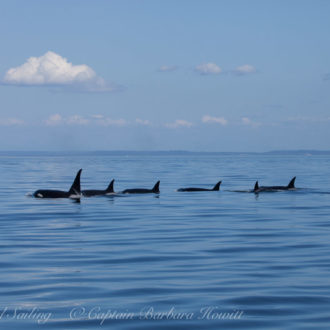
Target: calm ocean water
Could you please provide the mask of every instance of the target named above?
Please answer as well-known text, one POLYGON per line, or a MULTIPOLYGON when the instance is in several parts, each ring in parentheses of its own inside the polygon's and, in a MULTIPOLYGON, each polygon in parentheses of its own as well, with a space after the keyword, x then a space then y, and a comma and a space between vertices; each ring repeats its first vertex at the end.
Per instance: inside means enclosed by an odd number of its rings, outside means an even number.
POLYGON ((169 329, 330 329, 330 155, 307 155, 145 154, 84 154, 76 155, 6 154, 0 155, 0 266, 0 329, 169 329), (152 188, 157 179, 161 181, 159 195, 141 195, 83 198, 80 204, 69 200, 38 200, 27 195, 37 189, 49 188, 68 190, 79 167, 83 168, 81 183, 83 189, 105 189, 111 179, 115 178, 115 191, 136 187, 152 188), (241 193, 232 191, 252 189, 257 178, 262 185, 286 185, 295 174, 298 190, 263 194, 241 193), (175 189, 188 186, 212 187, 219 180, 223 180, 220 192, 178 193, 175 189))

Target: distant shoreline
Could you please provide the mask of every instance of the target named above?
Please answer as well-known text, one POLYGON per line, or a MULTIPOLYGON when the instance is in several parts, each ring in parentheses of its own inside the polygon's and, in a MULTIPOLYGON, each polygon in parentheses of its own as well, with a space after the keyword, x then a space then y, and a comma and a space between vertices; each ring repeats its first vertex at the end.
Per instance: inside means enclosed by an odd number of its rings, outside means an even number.
POLYGON ((305 156, 314 155, 330 155, 330 150, 278 150, 263 152, 238 152, 240 151, 232 152, 226 152, 216 151, 212 152, 196 151, 172 150, 164 151, 144 151, 122 150, 117 150, 107 151, 103 150, 97 151, 44 151, 0 151, 0 156, 53 156, 71 156, 88 155, 99 156, 112 155, 116 156, 127 155, 158 155, 156 156, 167 155, 211 155, 267 155, 307 155, 305 156))

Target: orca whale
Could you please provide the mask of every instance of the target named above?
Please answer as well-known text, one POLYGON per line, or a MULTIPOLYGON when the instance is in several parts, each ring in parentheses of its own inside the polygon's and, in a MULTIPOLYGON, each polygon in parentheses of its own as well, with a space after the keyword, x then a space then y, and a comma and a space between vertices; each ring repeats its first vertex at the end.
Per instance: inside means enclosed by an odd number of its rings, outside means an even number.
POLYGON ((181 188, 176 191, 180 192, 188 192, 205 191, 219 191, 220 187, 222 181, 219 181, 212 189, 198 188, 191 187, 187 188, 181 188))
POLYGON ((80 182, 80 178, 82 169, 80 169, 77 173, 74 181, 69 191, 51 190, 45 190, 41 189, 34 192, 33 195, 36 198, 65 198, 80 199, 81 195, 80 182))
POLYGON ((254 193, 265 192, 281 191, 286 190, 290 190, 295 189, 295 181, 296 177, 293 177, 287 186, 259 186, 258 181, 256 181, 253 191, 254 193))
POLYGON ((160 181, 157 181, 157 182, 152 189, 137 188, 133 189, 127 189, 121 192, 121 193, 126 194, 137 194, 154 193, 159 193, 159 187, 160 181))
POLYGON ((89 197, 96 196, 105 195, 109 194, 114 193, 114 188, 113 188, 115 179, 114 181, 114 178, 110 183, 108 187, 104 190, 84 190, 82 191, 82 195, 85 197, 89 197))

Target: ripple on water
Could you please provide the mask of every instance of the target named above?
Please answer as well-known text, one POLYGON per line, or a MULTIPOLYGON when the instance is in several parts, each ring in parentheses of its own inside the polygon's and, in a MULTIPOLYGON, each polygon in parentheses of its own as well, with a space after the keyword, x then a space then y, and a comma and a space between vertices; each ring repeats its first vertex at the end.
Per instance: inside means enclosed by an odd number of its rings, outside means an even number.
POLYGON ((241 155, 168 155, 164 156, 146 155, 93 155, 83 154, 78 156, 37 156, 29 157, 1 156, 0 169, 0 201, 2 210, 0 216, 0 264, 1 268, 0 283, 2 298, 0 326, 9 329, 36 329, 37 320, 32 318, 34 308, 41 313, 51 312, 50 318, 41 327, 51 329, 96 329, 108 311, 134 314, 133 319, 105 318, 103 327, 121 329, 294 329, 329 329, 330 286, 329 227, 330 195, 329 157, 282 157, 280 162, 275 156, 241 155), (37 189, 50 185, 58 188, 70 186, 73 172, 83 167, 82 183, 86 189, 102 187, 114 176, 117 191, 131 187, 150 187, 158 177, 162 183, 160 196, 112 196, 82 199, 80 204, 67 200, 38 200, 25 195, 37 189), (262 194, 237 193, 233 190, 250 190, 255 181, 280 183, 288 181, 288 168, 298 173, 296 184, 304 189, 290 192, 262 194), (175 188, 193 185, 207 187, 222 179, 221 192, 195 193, 176 193, 175 188), (239 319, 227 319, 227 315, 239 311, 243 313, 239 319), (75 317, 71 312, 76 308, 84 309, 84 313, 75 317), (192 314, 192 320, 177 319, 179 315, 192 314), (273 171, 281 173, 274 182, 273 171), (318 189, 322 177, 322 190, 318 189))

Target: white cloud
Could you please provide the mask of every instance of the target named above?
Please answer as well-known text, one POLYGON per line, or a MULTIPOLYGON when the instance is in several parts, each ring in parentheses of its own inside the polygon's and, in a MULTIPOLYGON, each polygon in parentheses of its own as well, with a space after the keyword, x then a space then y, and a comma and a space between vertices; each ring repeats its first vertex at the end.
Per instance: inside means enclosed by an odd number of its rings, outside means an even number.
POLYGON ((67 125, 68 124, 73 125, 85 125, 89 123, 89 120, 82 117, 78 115, 74 115, 70 117, 66 120, 67 125))
POLYGON ((45 121, 46 125, 51 126, 55 126, 63 124, 72 125, 87 125, 89 122, 89 120, 84 118, 84 117, 78 115, 74 115, 66 118, 63 117, 59 114, 56 114, 52 115, 45 121))
POLYGON ((177 70, 178 68, 177 66, 173 65, 165 65, 161 66, 158 70, 158 71, 163 72, 172 72, 177 70))
POLYGON ((98 114, 90 116, 95 119, 103 119, 104 117, 104 116, 100 114, 98 114))
POLYGON ((228 121, 223 117, 214 117, 207 115, 206 115, 202 117, 202 122, 205 123, 216 123, 220 124, 224 126, 227 125, 228 121))
POLYGON ((51 115, 46 121, 46 125, 53 126, 61 124, 63 121, 62 116, 58 114, 53 114, 55 115, 51 115))
POLYGON ((244 117, 241 119, 243 124, 246 125, 250 125, 251 124, 251 120, 249 118, 245 117, 244 117))
POLYGON ((247 117, 242 117, 241 120, 242 124, 248 126, 257 127, 261 125, 261 123, 252 121, 252 120, 247 117))
POLYGON ((219 74, 223 71, 222 70, 217 64, 213 63, 209 62, 211 63, 207 63, 201 64, 195 67, 195 71, 196 71, 203 75, 214 74, 219 74))
POLYGON ((102 126, 124 126, 128 125, 128 122, 124 119, 112 119, 99 114, 89 116, 89 119, 81 116, 79 115, 74 115, 67 117, 63 117, 59 114, 55 114, 53 115, 52 115, 45 121, 46 125, 50 126, 54 126, 62 124, 63 125, 85 125, 92 124, 102 126))
POLYGON ((137 118, 136 121, 137 124, 146 126, 150 126, 153 124, 148 120, 143 120, 139 118, 137 118))
POLYGON ((125 126, 129 123, 124 119, 114 119, 106 117, 101 117, 103 118, 99 118, 96 120, 96 124, 103 126, 118 126, 120 127, 125 126))
POLYGON ((0 126, 17 126, 24 125, 25 123, 25 122, 19 119, 15 118, 6 118, 4 119, 0 119, 0 126))
POLYGON ((39 57, 30 57, 25 63, 20 66, 12 68, 7 71, 3 80, 4 83, 9 85, 32 86, 65 86, 80 90, 94 92, 107 92, 112 91, 115 89, 108 84, 107 84, 104 79, 96 75, 93 69, 86 65, 74 65, 66 60, 67 59, 51 51, 50 51, 39 57))
POLYGON ((256 68, 254 66, 247 64, 240 66, 236 67, 236 68, 233 72, 237 75, 245 75, 249 74, 254 73, 256 72, 256 68))
POLYGON ((188 128, 193 126, 193 123, 190 122, 185 120, 177 119, 175 122, 166 124, 165 123, 165 127, 170 128, 175 128, 184 127, 188 128))

